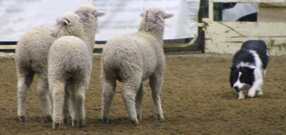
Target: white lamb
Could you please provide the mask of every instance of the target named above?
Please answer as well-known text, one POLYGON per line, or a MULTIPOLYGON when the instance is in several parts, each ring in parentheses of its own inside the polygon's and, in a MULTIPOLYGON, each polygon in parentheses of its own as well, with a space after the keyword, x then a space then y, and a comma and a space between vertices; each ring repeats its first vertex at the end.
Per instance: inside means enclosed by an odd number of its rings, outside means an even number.
POLYGON ((109 121, 109 113, 112 100, 115 93, 116 80, 123 82, 123 89, 122 94, 129 116, 134 124, 139 124, 138 119, 142 120, 142 111, 141 109, 143 97, 143 88, 142 81, 150 78, 150 86, 152 90, 152 96, 155 106, 155 112, 160 120, 164 119, 161 103, 160 95, 163 82, 163 75, 165 67, 165 58, 163 50, 163 46, 164 20, 173 16, 172 14, 166 14, 163 10, 156 8, 150 8, 140 15, 143 17, 139 30, 136 34, 118 36, 108 41, 103 50, 101 62, 101 75, 103 91, 102 96, 102 119, 105 123, 109 121))
MULTIPOLYGON (((21 38, 17 44, 15 57, 18 80, 18 114, 19 118, 22 122, 26 121, 26 106, 25 101, 28 88, 29 88, 34 76, 34 74, 38 74, 39 80, 37 89, 39 97, 43 106, 44 115, 48 120, 52 120, 51 113, 51 104, 50 99, 48 93, 49 93, 48 89, 47 68, 47 61, 48 51, 51 45, 56 38, 51 35, 52 31, 57 27, 58 27, 59 23, 58 22, 55 26, 51 27, 41 27, 33 29, 29 31, 21 38)), ((67 13, 61 17, 69 18, 70 17, 67 13)))
MULTIPOLYGON (((34 74, 38 74, 39 78, 38 86, 37 90, 43 107, 44 116, 50 120, 52 120, 51 113, 51 104, 50 99, 48 95, 48 90, 49 84, 48 86, 47 71, 47 62, 48 52, 51 45, 56 39, 51 33, 55 26, 50 27, 41 27, 33 29, 29 31, 23 36, 21 38, 17 44, 15 57, 16 63, 18 82, 17 86, 18 92, 18 114, 20 121, 26 121, 26 106, 25 101, 27 93, 34 76, 34 74)), ((87 4, 82 5, 77 9, 76 14, 78 14, 83 22, 84 26, 84 30, 86 37, 88 37, 89 46, 93 46, 95 37, 94 35, 97 28, 97 16, 101 16, 103 13, 98 12, 94 6, 87 4)))
POLYGON ((86 43, 93 48, 94 47, 95 37, 96 32, 98 25, 97 21, 97 17, 103 16, 106 13, 100 12, 92 5, 90 4, 84 4, 80 6, 79 6, 75 13, 80 16, 81 19, 83 23, 84 33, 87 38, 87 42, 86 43))
MULTIPOLYGON (((83 26, 84 26, 83 21, 79 18, 74 17, 73 20, 65 20, 65 19, 61 21, 63 25, 62 28, 59 27, 54 34, 61 37, 58 39, 51 45, 48 56, 48 79, 51 92, 52 90, 53 106, 53 129, 57 129, 62 122, 69 116, 66 109, 69 105, 71 107, 72 121, 72 125, 75 126, 82 127, 85 119, 85 111, 84 107, 85 93, 88 89, 89 85, 92 66, 92 58, 93 44, 90 44, 90 39, 87 37, 94 37, 96 32, 90 32, 95 34, 92 36, 88 36, 85 34, 83 26), (70 34, 72 32, 71 36, 61 36, 70 34)), ((96 15, 104 15, 99 13, 96 15)))

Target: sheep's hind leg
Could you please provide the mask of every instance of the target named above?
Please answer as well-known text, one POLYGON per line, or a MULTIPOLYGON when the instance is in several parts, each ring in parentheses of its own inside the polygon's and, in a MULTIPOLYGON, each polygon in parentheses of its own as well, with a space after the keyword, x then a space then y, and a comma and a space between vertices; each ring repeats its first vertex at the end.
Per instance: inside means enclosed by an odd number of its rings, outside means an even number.
POLYGON ((141 83, 139 90, 137 93, 136 98, 136 108, 137 116, 138 120, 142 120, 142 102, 144 93, 143 88, 143 83, 141 83))
POLYGON ((29 88, 34 76, 34 73, 18 73, 18 78, 17 87, 18 93, 17 91, 18 97, 18 115, 19 119, 21 122, 25 122, 27 118, 26 115, 26 105, 25 103, 26 99, 27 91, 29 88))
POLYGON ((131 118, 132 123, 136 124, 135 125, 139 124, 137 117, 136 107, 135 102, 136 95, 140 86, 141 82, 139 79, 138 81, 135 79, 131 79, 129 80, 124 82, 123 90, 122 94, 126 108, 130 118, 131 118))
POLYGON ((116 81, 113 79, 108 80, 104 78, 102 80, 102 86, 103 90, 102 95, 102 110, 101 114, 102 116, 102 120, 104 123, 108 123, 109 121, 109 117, 111 104, 114 96, 115 95, 115 91, 116 81))
POLYGON ((66 85, 65 92, 65 99, 64 103, 63 118, 64 116, 63 123, 66 124, 71 123, 72 125, 72 120, 74 116, 74 110, 71 97, 71 93, 74 91, 75 85, 73 81, 72 80, 68 80, 66 85))
POLYGON ((74 116, 72 122, 72 126, 81 128, 81 126, 82 128, 85 120, 85 109, 84 105, 85 95, 85 91, 87 91, 87 86, 83 84, 80 84, 77 90, 74 90, 71 95, 72 97, 73 106, 74 110, 74 116))
POLYGON ((38 95, 42 104, 43 111, 44 115, 45 116, 47 120, 52 121, 52 117, 51 112, 52 108, 51 107, 51 101, 49 95, 49 91, 48 80, 46 76, 44 75, 40 75, 39 78, 38 86, 37 91, 38 89, 38 95))
POLYGON ((161 97, 160 99, 161 90, 163 82, 163 80, 162 76, 156 75, 152 76, 150 78, 149 84, 151 88, 152 92, 152 97, 155 107, 155 113, 156 113, 159 120, 163 120, 164 119, 163 112, 161 104, 161 97))
POLYGON ((73 109, 71 103, 72 105, 71 101, 70 94, 71 89, 66 89, 65 92, 66 90, 65 95, 64 108, 63 112, 64 110, 63 114, 64 112, 63 116, 64 115, 63 123, 66 124, 68 124, 71 120, 71 116, 73 116, 73 109))
POLYGON ((56 83, 54 84, 49 84, 54 86, 50 87, 52 88, 53 107, 53 129, 58 129, 60 124, 61 123, 62 123, 63 110, 65 97, 65 84, 64 82, 56 81, 52 81, 56 83))

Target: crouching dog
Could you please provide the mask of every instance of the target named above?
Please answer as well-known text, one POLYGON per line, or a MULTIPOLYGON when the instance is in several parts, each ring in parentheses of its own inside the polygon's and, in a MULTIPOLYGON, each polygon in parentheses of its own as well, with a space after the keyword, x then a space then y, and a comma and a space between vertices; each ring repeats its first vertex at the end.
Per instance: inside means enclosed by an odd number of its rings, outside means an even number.
POLYGON ((263 95, 262 88, 264 78, 266 74, 266 70, 268 63, 269 59, 269 55, 267 47, 264 41, 260 40, 249 40, 251 41, 246 41, 242 46, 240 50, 236 52, 234 56, 231 68, 230 81, 231 87, 235 89, 238 94, 238 99, 243 99, 245 98, 244 94, 244 90, 248 92, 248 97, 253 97, 257 94, 259 95, 263 95))

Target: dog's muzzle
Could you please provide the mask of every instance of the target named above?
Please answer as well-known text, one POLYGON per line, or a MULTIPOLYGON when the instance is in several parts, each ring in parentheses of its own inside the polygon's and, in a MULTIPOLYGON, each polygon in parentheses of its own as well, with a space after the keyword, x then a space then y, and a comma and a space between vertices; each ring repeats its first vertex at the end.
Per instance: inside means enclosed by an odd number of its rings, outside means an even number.
POLYGON ((236 91, 237 92, 241 91, 240 90, 236 85, 234 88, 236 91))

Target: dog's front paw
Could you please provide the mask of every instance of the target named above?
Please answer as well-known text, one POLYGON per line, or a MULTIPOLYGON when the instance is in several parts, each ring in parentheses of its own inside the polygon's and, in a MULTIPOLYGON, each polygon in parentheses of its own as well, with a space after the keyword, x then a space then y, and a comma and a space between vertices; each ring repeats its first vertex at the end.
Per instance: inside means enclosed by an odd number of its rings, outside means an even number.
POLYGON ((251 90, 248 91, 248 97, 252 97, 251 98, 255 96, 256 92, 256 91, 251 89, 251 90))
POLYGON ((263 94, 263 93, 260 89, 257 94, 260 96, 264 95, 263 94))
POLYGON ((239 100, 245 99, 244 95, 243 97, 238 97, 239 100))
POLYGON ((243 91, 240 91, 238 94, 238 98, 239 100, 244 99, 245 99, 245 97, 243 91))

